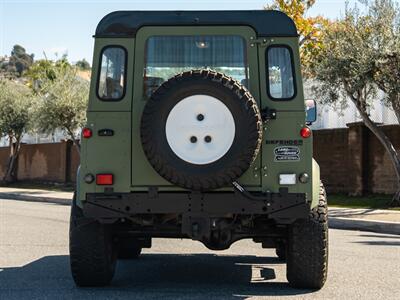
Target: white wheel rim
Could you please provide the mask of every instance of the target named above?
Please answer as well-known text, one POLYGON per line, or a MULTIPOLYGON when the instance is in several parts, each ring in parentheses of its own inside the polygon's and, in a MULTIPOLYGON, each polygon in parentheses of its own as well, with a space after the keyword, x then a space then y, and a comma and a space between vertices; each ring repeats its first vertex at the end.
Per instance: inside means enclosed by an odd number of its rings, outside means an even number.
POLYGON ((235 133, 235 125, 233 117, 227 106, 221 101, 214 97, 206 95, 194 95, 185 98, 178 102, 169 113, 166 124, 166 136, 168 144, 174 153, 180 158, 185 161, 193 164, 202 165, 214 162, 224 156, 230 149, 234 139, 235 133), (191 141, 192 136, 196 138, 196 142, 191 141), (203 115, 204 119, 199 120, 203 115))

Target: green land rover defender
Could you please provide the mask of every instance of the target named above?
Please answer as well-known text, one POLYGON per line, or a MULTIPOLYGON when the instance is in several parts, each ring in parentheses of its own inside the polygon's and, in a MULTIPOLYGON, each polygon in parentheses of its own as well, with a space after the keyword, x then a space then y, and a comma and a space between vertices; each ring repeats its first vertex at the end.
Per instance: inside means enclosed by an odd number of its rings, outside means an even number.
POLYGON ((210 250, 223 250, 239 239, 251 239, 265 248, 275 248, 279 260, 286 261, 288 282, 295 287, 319 289, 324 285, 327 276, 328 236, 326 195, 320 180, 319 166, 313 158, 312 133, 308 125, 315 120, 315 103, 304 99, 300 65, 298 35, 294 22, 280 11, 118 11, 103 17, 96 30, 92 76, 86 126, 82 131, 81 160, 71 212, 70 231, 70 261, 73 278, 78 286, 100 286, 109 284, 113 278, 117 259, 137 258, 143 248, 150 248, 152 238, 187 238, 200 241, 210 250))

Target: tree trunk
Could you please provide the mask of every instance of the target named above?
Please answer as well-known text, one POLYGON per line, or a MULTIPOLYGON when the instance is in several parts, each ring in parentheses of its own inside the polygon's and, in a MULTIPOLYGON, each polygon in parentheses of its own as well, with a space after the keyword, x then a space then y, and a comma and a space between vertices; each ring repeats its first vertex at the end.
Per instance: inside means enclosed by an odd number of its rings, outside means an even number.
POLYGON ((355 98, 353 95, 349 95, 351 99, 355 105, 362 118, 363 122, 371 131, 377 138, 383 146, 389 156, 393 166, 397 179, 397 190, 395 194, 392 199, 391 204, 393 206, 400 206, 400 158, 396 150, 393 145, 389 139, 385 134, 382 129, 373 122, 365 111, 365 109, 359 104, 365 102, 355 98))
POLYGON ((80 144, 76 138, 73 132, 71 131, 73 130, 67 129, 68 135, 69 133, 71 140, 72 138, 73 143, 75 146, 78 152, 78 153, 80 157, 80 144))
POLYGON ((73 139, 73 144, 75 145, 79 155, 80 155, 80 145, 77 139, 73 139))
POLYGON ((3 181, 8 184, 16 181, 17 177, 16 172, 17 161, 20 150, 20 142, 21 138, 22 137, 18 136, 15 137, 16 141, 14 144, 13 139, 13 135, 9 135, 9 143, 10 151, 8 163, 7 168, 7 170, 3 178, 3 181))

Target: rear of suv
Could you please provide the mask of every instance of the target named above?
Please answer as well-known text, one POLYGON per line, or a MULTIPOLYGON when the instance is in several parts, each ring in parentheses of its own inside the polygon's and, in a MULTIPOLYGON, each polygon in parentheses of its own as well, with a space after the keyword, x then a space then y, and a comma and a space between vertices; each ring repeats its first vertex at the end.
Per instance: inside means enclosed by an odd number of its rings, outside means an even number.
POLYGON ((319 167, 312 157, 312 133, 308 125, 315 120, 315 104, 309 100, 305 106, 300 66, 297 31, 293 21, 284 14, 276 11, 183 11, 123 11, 111 13, 102 19, 96 30, 90 97, 86 125, 82 132, 81 161, 71 212, 70 233, 70 259, 73 278, 78 286, 100 286, 109 284, 113 278, 117 259, 138 258, 143 248, 150 248, 152 238, 187 238, 200 241, 211 250, 223 250, 239 239, 252 239, 264 248, 275 248, 279 258, 287 262, 287 279, 292 286, 306 288, 322 288, 327 277, 328 237, 326 194, 320 180, 319 167))

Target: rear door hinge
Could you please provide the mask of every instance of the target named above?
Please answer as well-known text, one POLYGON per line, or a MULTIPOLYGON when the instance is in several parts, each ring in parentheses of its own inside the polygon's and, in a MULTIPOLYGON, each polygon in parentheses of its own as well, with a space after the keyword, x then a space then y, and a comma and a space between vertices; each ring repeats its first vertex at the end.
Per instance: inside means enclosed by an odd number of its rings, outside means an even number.
POLYGON ((261 38, 257 39, 254 37, 250 37, 250 47, 255 47, 255 45, 266 46, 267 46, 268 42, 268 39, 266 38, 261 38))

